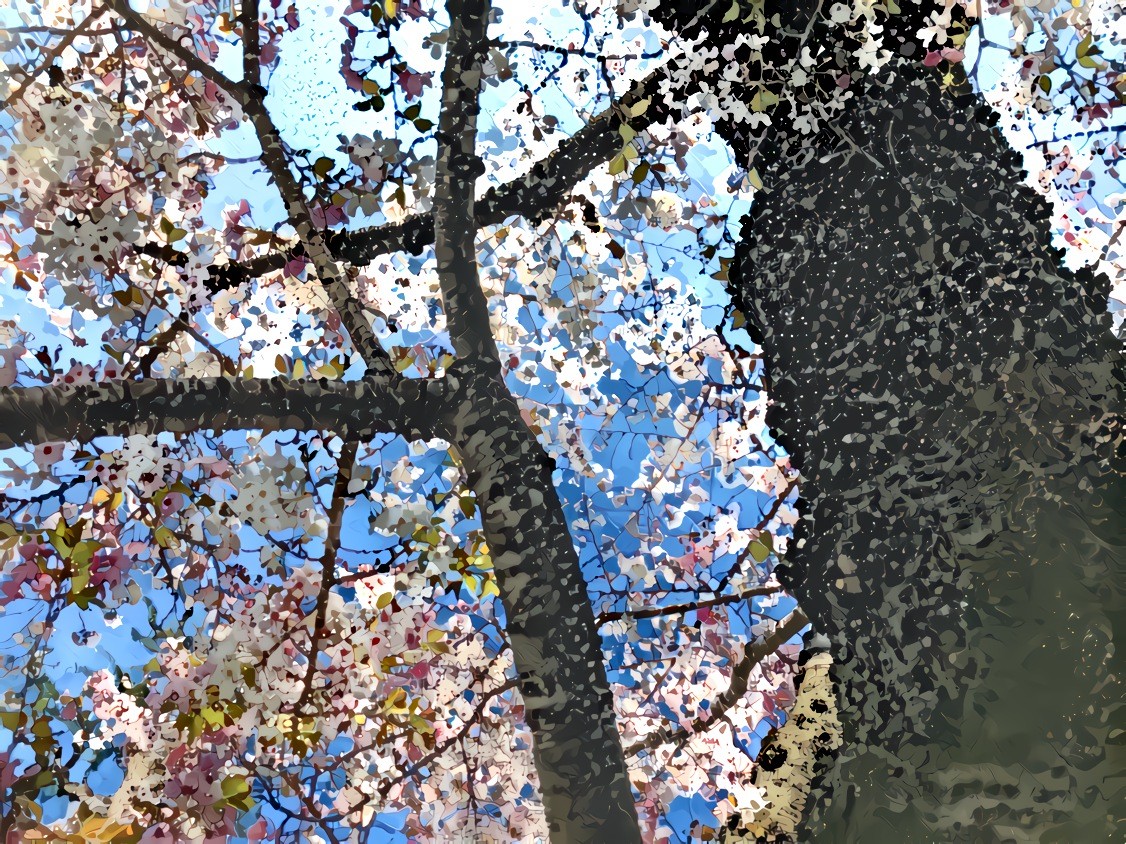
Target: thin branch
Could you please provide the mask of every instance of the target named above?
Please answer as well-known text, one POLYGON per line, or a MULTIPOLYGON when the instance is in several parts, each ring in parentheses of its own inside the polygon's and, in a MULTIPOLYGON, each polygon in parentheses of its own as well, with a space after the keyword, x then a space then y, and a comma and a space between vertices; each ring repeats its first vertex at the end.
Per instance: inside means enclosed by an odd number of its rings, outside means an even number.
POLYGON ((325 547, 320 560, 321 580, 311 632, 307 666, 301 693, 294 705, 294 711, 300 713, 303 709, 313 688, 313 681, 316 674, 320 643, 326 632, 328 603, 333 589, 336 584, 336 569, 344 512, 348 497, 348 489, 353 473, 358 445, 357 441, 348 441, 343 444, 337 463, 337 472, 327 517, 329 522, 325 540, 325 547))
POLYGON ((174 57, 188 70, 213 83, 240 104, 247 98, 246 86, 229 78, 213 67, 180 40, 175 40, 166 35, 144 16, 134 11, 128 4, 127 0, 112 0, 111 7, 126 23, 128 27, 165 52, 174 57))
POLYGON ((140 371, 145 377, 151 376, 152 366, 160 355, 167 351, 170 344, 182 333, 187 333, 217 359, 224 375, 237 375, 237 365, 219 350, 183 316, 179 316, 169 326, 145 342, 149 348, 141 355, 132 360, 122 369, 122 378, 128 378, 140 371))
POLYGON ((663 606, 650 606, 619 611, 612 611, 601 613, 596 620, 599 626, 622 619, 640 619, 687 613, 697 610, 741 602, 752 597, 775 594, 784 588, 780 585, 755 587, 738 593, 719 596, 709 599, 679 604, 663 606))
POLYGON ((456 734, 405 769, 399 776, 380 785, 379 790, 382 797, 386 797, 395 785, 413 776, 428 766, 465 737, 473 726, 483 717, 486 706, 492 699, 518 686, 518 680, 510 678, 500 685, 482 695, 479 703, 470 717, 463 722, 461 730, 456 734))
POLYGON ((78 37, 84 34, 89 34, 91 24, 100 17, 105 9, 96 9, 82 22, 64 33, 58 42, 43 54, 43 59, 35 69, 23 71, 24 81, 4 100, 2 108, 6 108, 21 99, 36 77, 53 64, 78 37))
POLYGON ((698 717, 688 726, 671 729, 665 728, 626 748, 626 756, 634 756, 668 743, 681 741, 708 729, 716 722, 725 718, 728 712, 747 692, 752 671, 766 658, 775 652, 808 624, 808 619, 800 609, 795 609, 792 614, 769 635, 746 648, 744 655, 734 666, 730 686, 713 702, 706 715, 698 717))
MULTIPOLYGON (((796 478, 789 482, 786 488, 777 496, 769 509, 763 515, 755 529, 761 532, 766 529, 769 524, 775 517, 783 504, 797 485, 800 479, 796 478)), ((728 585, 733 578, 741 569, 752 552, 752 544, 750 543, 739 555, 731 569, 723 576, 712 591, 716 593, 722 592, 728 585)))

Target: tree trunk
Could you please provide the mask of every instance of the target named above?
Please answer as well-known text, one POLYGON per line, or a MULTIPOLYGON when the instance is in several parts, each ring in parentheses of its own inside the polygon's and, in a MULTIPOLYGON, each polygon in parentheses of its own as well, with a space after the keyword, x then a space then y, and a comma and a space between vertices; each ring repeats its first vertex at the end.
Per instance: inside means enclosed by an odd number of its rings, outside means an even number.
POLYGON ((507 631, 519 677, 526 717, 534 737, 533 749, 553 844, 640 843, 640 833, 593 612, 578 559, 552 479, 554 464, 525 424, 513 396, 488 367, 457 362, 448 373, 452 396, 443 422, 464 463, 470 486, 476 495, 504 605, 507 631))
POLYGON ((802 471, 805 507, 784 575, 812 619, 833 640, 846 745, 821 771, 803 839, 835 842, 969 840, 1099 841, 1114 837, 1114 817, 1123 817, 1121 775, 1126 763, 1111 724, 1122 695, 1112 640, 1115 625, 1122 641, 1123 464, 1114 451, 1121 408, 1121 356, 1106 312, 1107 280, 1063 270, 1048 242, 1048 206, 1021 183, 1019 160, 988 124, 990 113, 971 95, 941 90, 938 75, 903 60, 866 84, 834 127, 815 139, 775 137, 758 162, 766 186, 755 201, 732 276, 733 291, 769 361, 770 423, 802 471))

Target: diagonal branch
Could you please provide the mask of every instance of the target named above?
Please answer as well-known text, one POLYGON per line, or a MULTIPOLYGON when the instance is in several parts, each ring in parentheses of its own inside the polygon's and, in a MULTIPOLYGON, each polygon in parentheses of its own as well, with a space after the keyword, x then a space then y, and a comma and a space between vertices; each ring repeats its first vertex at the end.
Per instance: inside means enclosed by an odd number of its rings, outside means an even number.
POLYGON ((424 770, 459 742, 464 741, 471 731, 485 715, 489 703, 496 697, 519 686, 516 678, 509 678, 503 683, 479 695, 477 704, 471 715, 464 721, 461 729, 431 751, 412 763, 398 776, 382 783, 379 787, 380 795, 385 798, 395 786, 424 770))
MULTIPOLYGON (((491 189, 476 203, 475 218, 477 227, 499 224, 515 214, 536 222, 548 217, 565 201, 579 181, 622 151, 623 128, 627 127, 636 133, 677 113, 692 90, 669 94, 667 88, 676 65, 674 61, 652 71, 609 107, 594 117, 578 132, 562 143, 526 175, 491 189)), ((431 214, 413 215, 399 223, 328 234, 329 245, 340 258, 355 266, 364 266, 381 254, 398 251, 419 252, 434 241, 434 226, 431 214)), ((232 264, 212 273, 207 286, 214 292, 244 283, 250 279, 283 268, 287 262, 302 255, 299 250, 264 255, 242 264, 232 264)), ((682 33, 696 33, 716 3, 710 3, 682 33)), ((693 89, 704 87, 708 80, 702 75, 691 82, 693 89)))
POLYGON ((367 439, 378 433, 398 433, 408 438, 431 438, 433 405, 441 394, 442 382, 403 378, 392 385, 386 377, 374 373, 358 381, 220 378, 183 379, 151 379, 95 384, 0 389, 0 448, 51 441, 86 440, 99 436, 153 435, 164 432, 184 434, 202 430, 330 430, 346 438, 367 439))
POLYGON ((648 750, 652 750, 664 744, 679 741, 708 729, 716 722, 725 718, 728 711, 746 694, 753 669, 806 626, 808 619, 800 609, 795 609, 792 614, 769 635, 746 648, 744 655, 735 665, 729 687, 712 704, 707 714, 696 718, 689 726, 673 729, 665 728, 626 748, 626 756, 634 756, 648 750))
POLYGON ((350 440, 343 444, 337 463, 337 473, 328 512, 328 526, 323 553, 321 557, 321 581, 310 636, 308 659, 302 690, 293 707, 294 712, 301 714, 312 692, 321 641, 326 633, 328 606, 332 591, 337 582, 336 572, 343 522, 343 516, 348 497, 348 489, 353 473, 357 452, 358 441, 350 440))
POLYGON ((89 32, 93 23, 100 17, 105 9, 94 9, 88 17, 79 24, 64 32, 60 40, 49 49, 44 50, 42 59, 38 65, 33 69, 22 71, 23 79, 19 86, 6 97, 0 109, 5 109, 20 100, 37 77, 57 60, 78 37, 89 32))
POLYGON ((657 606, 647 606, 621 611, 610 611, 601 613, 596 620, 599 626, 622 619, 644 619, 691 612, 697 610, 746 601, 751 597, 775 594, 784 588, 780 585, 755 587, 736 593, 686 603, 657 606))
POLYGON ((375 336, 364 308, 350 293, 347 275, 330 250, 324 233, 314 225, 302 187, 293 175, 283 141, 265 105, 266 90, 253 80, 259 79, 258 52, 257 2, 253 0, 243 8, 244 35, 255 40, 244 42, 244 82, 235 82, 203 61, 194 51, 163 33, 152 23, 129 7, 126 0, 113 0, 113 7, 129 26, 144 36, 147 41, 179 60, 184 66, 216 84, 240 105, 254 128, 262 148, 262 160, 273 178, 301 244, 303 254, 310 259, 333 305, 337 309, 354 345, 372 369, 394 378, 395 373, 389 357, 375 336), (255 25, 248 25, 245 20, 253 12, 255 25))

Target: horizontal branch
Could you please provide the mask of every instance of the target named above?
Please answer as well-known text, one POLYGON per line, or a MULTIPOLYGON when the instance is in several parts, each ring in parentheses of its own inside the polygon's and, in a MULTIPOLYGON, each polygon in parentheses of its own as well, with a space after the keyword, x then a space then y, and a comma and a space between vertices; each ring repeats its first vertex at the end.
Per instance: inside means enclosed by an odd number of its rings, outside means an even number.
POLYGON ((441 382, 406 378, 391 388, 383 376, 370 375, 358 381, 255 379, 220 377, 192 379, 148 379, 95 384, 0 389, 0 448, 51 441, 86 440, 99 436, 153 435, 164 432, 184 434, 202 430, 323 430, 361 441, 379 433, 397 433, 412 439, 432 437, 430 409, 442 390, 441 382))
POLYGON ((689 726, 672 729, 665 728, 626 748, 626 756, 633 756, 645 751, 654 749, 664 744, 683 740, 707 730, 716 722, 725 718, 729 710, 746 694, 753 669, 775 652, 808 624, 808 619, 800 609, 796 609, 770 635, 758 640, 746 649, 743 657, 735 664, 730 685, 712 704, 707 713, 693 720, 689 726))

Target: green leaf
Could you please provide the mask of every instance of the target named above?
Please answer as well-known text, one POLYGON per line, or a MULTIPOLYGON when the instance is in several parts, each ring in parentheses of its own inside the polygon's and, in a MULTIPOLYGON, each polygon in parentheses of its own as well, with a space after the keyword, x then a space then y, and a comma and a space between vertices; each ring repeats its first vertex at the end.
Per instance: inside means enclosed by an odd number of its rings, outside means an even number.
POLYGON ((248 811, 255 805, 250 793, 250 786, 246 779, 238 776, 231 776, 223 779, 221 783, 221 789, 223 796, 222 802, 234 808, 244 811, 248 811))
POLYGON ((764 534, 750 544, 749 549, 751 555, 755 562, 760 564, 766 561, 772 550, 772 541, 769 534, 764 534))
POLYGON ((326 179, 334 167, 334 161, 330 158, 322 156, 316 160, 313 166, 313 171, 316 176, 322 180, 326 179))
POLYGON ((459 504, 461 511, 466 518, 472 518, 476 511, 475 497, 464 495, 459 497, 459 504))

